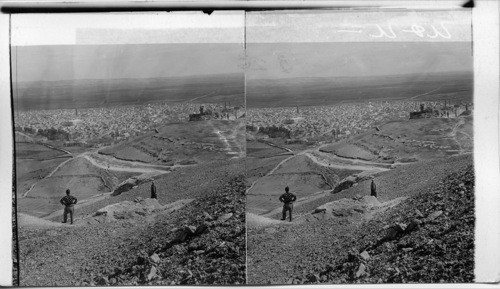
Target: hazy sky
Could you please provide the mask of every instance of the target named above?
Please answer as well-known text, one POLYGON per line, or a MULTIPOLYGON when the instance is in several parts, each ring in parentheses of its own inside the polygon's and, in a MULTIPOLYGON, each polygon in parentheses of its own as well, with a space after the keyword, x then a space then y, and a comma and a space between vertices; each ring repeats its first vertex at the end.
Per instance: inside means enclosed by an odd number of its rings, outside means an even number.
POLYGON ((14 71, 17 67, 15 75, 19 81, 46 81, 74 79, 156 78, 163 77, 218 74, 243 72, 244 50, 244 15, 242 11, 221 11, 208 15, 200 12, 114 13, 54 14, 17 14, 12 16, 12 38, 14 71))
POLYGON ((420 73, 434 73, 454 71, 473 71, 471 43, 463 42, 332 42, 328 43, 273 43, 247 44, 247 79, 291 78, 296 77, 329 77, 390 75, 420 73))
POLYGON ((247 66, 247 79, 306 77, 369 76, 419 73, 435 73, 453 71, 472 71, 471 11, 410 11, 370 12, 342 10, 341 11, 303 12, 288 11, 284 12, 255 12, 246 14, 247 66))
POLYGON ((22 46, 13 49, 13 66, 18 68, 14 76, 20 81, 46 81, 80 79, 109 79, 132 78, 156 78, 182 76, 238 73, 243 73, 243 45, 239 44, 217 43, 211 44, 205 43, 197 44, 148 44, 126 45, 77 45, 47 46, 22 46))
POLYGON ((426 11, 360 12, 344 11, 307 13, 294 11, 280 12, 254 12, 245 14, 241 11, 215 12, 211 15, 195 12, 171 13, 158 13, 64 14, 49 15, 39 14, 17 14, 12 16, 12 43, 18 47, 12 54, 18 81, 76 79, 147 78, 230 73, 241 72, 246 61, 247 79, 391 75, 411 73, 428 73, 454 71, 472 71, 471 26, 470 11, 426 11), (245 53, 243 46, 244 39, 248 40, 245 53))

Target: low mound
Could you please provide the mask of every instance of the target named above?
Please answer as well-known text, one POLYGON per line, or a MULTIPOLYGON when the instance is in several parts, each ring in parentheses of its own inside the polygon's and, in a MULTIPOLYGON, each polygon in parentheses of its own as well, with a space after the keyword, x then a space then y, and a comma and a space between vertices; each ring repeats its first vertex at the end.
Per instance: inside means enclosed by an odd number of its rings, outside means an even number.
POLYGON ((434 159, 462 153, 472 152, 472 117, 468 116, 467 117, 449 118, 433 118, 415 119, 400 121, 391 121, 375 129, 352 137, 338 143, 325 146, 321 148, 322 152, 333 153, 341 157, 368 160, 382 162, 411 162, 434 159))
POLYGON ((112 156, 119 159, 149 163, 164 164, 171 165, 189 162, 194 163, 225 159, 236 156, 243 156, 245 148, 245 129, 243 121, 212 120, 208 121, 196 121, 184 123, 171 123, 158 128, 153 132, 132 139, 114 146, 108 147, 99 151, 99 153, 112 156))
POLYGON ((83 220, 77 222, 77 224, 91 224, 107 222, 111 222, 119 220, 129 220, 133 221, 140 216, 146 216, 161 212, 164 213, 179 209, 192 201, 192 199, 180 200, 166 205, 162 205, 155 199, 148 198, 146 199, 138 198, 133 201, 125 201, 107 206, 100 209, 90 217, 83 218, 83 220))
POLYGON ((111 148, 104 149, 98 152, 106 155, 110 155, 118 159, 124 160, 144 162, 145 163, 151 163, 156 161, 158 159, 151 154, 142 151, 137 147, 125 145, 118 145, 118 146, 111 148))
POLYGON ((325 146, 320 149, 321 152, 332 153, 340 157, 365 160, 369 161, 373 161, 377 159, 378 155, 374 154, 366 149, 359 146, 347 143, 342 143, 338 144, 334 144, 325 146))

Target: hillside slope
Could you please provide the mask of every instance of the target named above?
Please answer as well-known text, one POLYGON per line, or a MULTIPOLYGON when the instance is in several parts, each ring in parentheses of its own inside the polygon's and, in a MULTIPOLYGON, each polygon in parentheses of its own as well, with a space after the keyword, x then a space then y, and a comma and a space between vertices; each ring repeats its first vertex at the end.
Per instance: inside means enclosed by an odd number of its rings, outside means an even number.
MULTIPOLYGON (((434 162, 414 164, 381 174, 376 178, 382 181, 380 202, 390 202, 396 198, 407 197, 400 204, 386 210, 364 218, 360 217, 355 208, 352 212, 340 212, 333 218, 315 220, 309 217, 317 206, 336 200, 347 200, 369 194, 368 182, 298 208, 293 223, 280 223, 271 222, 267 225, 248 229, 248 280, 250 284, 348 283, 357 282, 367 283, 408 282, 471 282, 473 278, 474 210, 474 174, 471 155, 463 155, 440 160, 441 166, 434 162), (392 239, 381 240, 398 222, 404 230, 415 218, 421 224, 419 229, 411 230, 406 234, 398 234, 392 239), (369 257, 368 261, 362 261, 360 254, 366 250, 369 257), (429 218, 433 213, 441 214, 431 221, 423 222, 425 218, 429 218)), ((277 220, 279 216, 271 216, 271 220, 277 220)))
POLYGON ((141 216, 108 222, 78 225, 79 221, 73 226, 29 226, 20 231, 19 240, 21 286, 74 286, 97 285, 157 285, 202 284, 232 284, 245 283, 245 184, 243 175, 233 175, 214 188, 207 188, 205 193, 184 207, 172 212, 156 212, 151 215, 141 216))

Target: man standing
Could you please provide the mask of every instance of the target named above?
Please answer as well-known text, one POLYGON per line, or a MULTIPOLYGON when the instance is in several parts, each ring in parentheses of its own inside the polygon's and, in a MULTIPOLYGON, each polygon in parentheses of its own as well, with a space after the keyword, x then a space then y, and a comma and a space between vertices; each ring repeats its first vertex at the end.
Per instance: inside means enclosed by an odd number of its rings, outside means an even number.
POLYGON ((60 202, 61 204, 65 206, 64 213, 63 223, 66 223, 67 221, 67 215, 69 214, 70 216, 71 224, 73 224, 74 206, 77 202, 77 198, 73 197, 75 196, 70 195, 70 191, 68 188, 66 191, 66 196, 61 199, 60 202))
POLYGON ((376 185, 373 179, 372 178, 371 185, 371 196, 373 196, 377 198, 376 185))
POLYGON ((157 194, 156 187, 154 183, 155 182, 152 182, 151 187, 151 198, 153 199, 157 199, 157 194))
POLYGON ((289 211, 289 219, 290 223, 292 221, 292 217, 293 203, 296 199, 295 195, 289 192, 289 186, 285 187, 285 193, 279 197, 280 202, 284 202, 283 208, 282 217, 281 221, 286 219, 286 212, 289 211))

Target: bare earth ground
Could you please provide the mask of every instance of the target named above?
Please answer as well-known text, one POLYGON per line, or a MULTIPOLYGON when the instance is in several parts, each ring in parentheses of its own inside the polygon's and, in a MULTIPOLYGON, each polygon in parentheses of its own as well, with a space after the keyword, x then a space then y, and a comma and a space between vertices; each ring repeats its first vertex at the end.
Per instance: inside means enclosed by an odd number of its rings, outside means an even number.
POLYGON ((210 120, 202 123, 198 122, 191 122, 175 124, 170 124, 160 128, 158 133, 150 133, 120 144, 103 149, 99 151, 102 154, 110 155, 119 159, 126 160, 170 165, 192 163, 199 163, 216 159, 225 159, 227 154, 229 153, 235 156, 243 156, 245 152, 244 139, 244 121, 210 120))
POLYGON ((16 138, 26 142, 16 144, 17 151, 23 158, 15 158, 18 165, 17 176, 18 210, 23 213, 29 214, 40 217, 51 217, 51 213, 60 208, 59 200, 63 195, 66 188, 70 188, 79 201, 85 203, 94 202, 96 196, 108 195, 123 182, 131 178, 136 178, 148 180, 170 172, 174 170, 216 160, 224 160, 230 157, 243 157, 245 152, 244 137, 244 127, 242 121, 213 120, 202 122, 192 122, 180 124, 170 124, 160 128, 158 133, 150 133, 126 142, 99 150, 108 154, 100 154, 93 150, 87 151, 59 149, 52 145, 42 145, 34 143, 33 139, 23 133, 16 133, 16 138), (165 162, 161 159, 170 155, 180 159, 165 162), (135 150, 148 158, 137 158, 131 150, 135 150), (125 154, 120 158, 115 158, 115 154, 125 154))
POLYGON ((108 222, 89 223, 84 220, 79 220, 72 226, 36 219, 32 217, 21 217, 21 228, 19 236, 20 268, 20 286, 134 285, 215 284, 236 284, 245 282, 244 178, 233 175, 230 180, 215 189, 207 188, 206 193, 187 205, 172 212, 155 211, 147 216, 136 215, 129 219, 119 219, 108 222), (197 228, 203 225, 207 227, 203 232, 192 235, 181 241, 175 239, 178 233, 175 229, 182 229, 186 226, 197 228), (150 257, 154 253, 159 257, 153 261, 150 257))
POLYGON ((273 168, 263 167, 263 177, 255 179, 247 190, 248 282, 252 284, 358 283, 417 282, 471 282, 473 269, 473 223, 460 224, 460 214, 473 217, 473 198, 472 119, 468 117, 452 119, 427 119, 390 122, 374 130, 337 143, 299 151, 281 161, 273 168), (281 222, 281 205, 277 199, 287 184, 298 197, 294 207, 294 222, 281 222), (323 168, 333 169, 332 188, 350 180, 350 185, 333 194, 331 189, 323 189, 319 182, 311 182, 311 174, 328 174, 323 168), (362 201, 369 198, 371 177, 376 180, 378 196, 373 208, 362 205, 362 201), (419 213, 416 228, 412 225, 408 232, 404 229, 414 221, 417 207, 419 213), (385 236, 397 222, 401 222, 394 236, 385 236), (422 257, 427 253, 432 261, 420 266, 422 257), (336 209, 330 210, 327 218, 322 208, 328 208, 328 204, 336 209), (289 175, 299 175, 303 183, 297 182, 289 175), (437 223, 431 220, 433 213, 438 215, 437 223), (421 249, 432 243, 438 246, 431 245, 425 251, 421 249), (459 270, 460 274, 450 274, 454 270, 459 270))
MULTIPOLYGON (((310 215, 312 210, 325 203, 346 198, 351 198, 362 192, 368 192, 368 183, 299 207, 295 209, 295 223, 282 222, 277 224, 279 214, 270 217, 270 223, 263 227, 256 225, 248 225, 248 280, 250 284, 285 283, 298 279, 300 283, 309 283, 309 273, 320 274, 327 264, 341 266, 343 262, 332 264, 331 259, 339 259, 347 254, 348 249, 354 247, 361 252, 360 238, 368 232, 373 234, 365 239, 377 242, 382 226, 395 223, 395 219, 376 215, 371 222, 377 223, 376 229, 366 231, 359 221, 348 216, 311 222, 300 222, 301 218, 310 215)), ((392 185, 390 190, 383 189, 381 184, 380 200, 383 201, 402 196, 410 196, 410 201, 403 202, 409 209, 401 209, 397 206, 386 212, 407 220, 415 208, 419 208, 425 215, 444 208, 451 214, 457 215, 457 223, 459 214, 454 211, 455 203, 448 203, 447 194, 454 193, 448 189, 441 188, 440 196, 442 200, 439 207, 431 203, 427 205, 423 203, 416 206, 411 204, 423 199, 423 195, 434 195, 433 191, 451 174, 460 174, 472 166, 472 156, 455 157, 449 164, 436 168, 438 162, 433 162, 423 166, 420 170, 413 170, 405 167, 406 171, 398 173, 398 182, 392 185), (432 171, 433 176, 430 180, 425 172, 432 171)), ((318 282, 327 282, 342 283, 355 281, 350 274, 358 268, 351 268, 351 272, 345 272, 345 279, 330 278, 318 279, 318 282)), ((364 282, 390 282, 389 279, 368 279, 364 282)), ((382 253, 387 254, 395 249, 381 247, 382 253)), ((386 176, 385 181, 394 180, 393 176, 386 176)), ((467 228, 466 234, 473 234, 473 229, 467 228)), ((461 270, 473 272, 472 266, 461 270)), ((449 248, 445 252, 452 252, 457 249, 449 248)), ((473 255, 469 255, 466 260, 473 260, 473 255)), ((444 280, 455 280, 453 275, 444 280)), ((437 228, 434 230, 443 231, 447 228, 437 228)), ((339 274, 332 270, 331 275, 339 274)), ((258 220, 254 223, 260 224, 262 220, 258 220)), ((459 198, 453 202, 462 202, 459 198)), ((473 238, 466 242, 474 242, 473 238)), ((422 277, 426 273, 420 273, 422 277)))
MULTIPOLYGON (((129 159, 121 159, 91 151, 66 151, 67 157, 55 167, 45 171, 43 177, 37 180, 24 192, 18 191, 20 259, 20 286, 124 285, 234 284, 245 283, 245 209, 244 153, 244 133, 241 123, 226 121, 205 121, 191 127, 204 131, 205 138, 197 138, 198 144, 189 143, 190 139, 174 136, 173 142, 179 145, 176 154, 186 145, 185 156, 204 156, 191 163, 177 162, 170 164, 154 161, 150 163, 129 159), (62 218, 59 201, 67 187, 71 188, 73 193, 80 200, 75 209, 75 224, 71 226, 60 223, 62 218), (153 178, 159 195, 154 209, 125 211, 113 214, 105 208, 133 208, 150 197, 150 186, 153 178), (142 178, 142 182, 116 196, 110 194, 120 183, 134 178, 142 178), (196 154, 196 150, 206 153, 196 154)), ((145 143, 157 147, 159 143, 145 143)))

